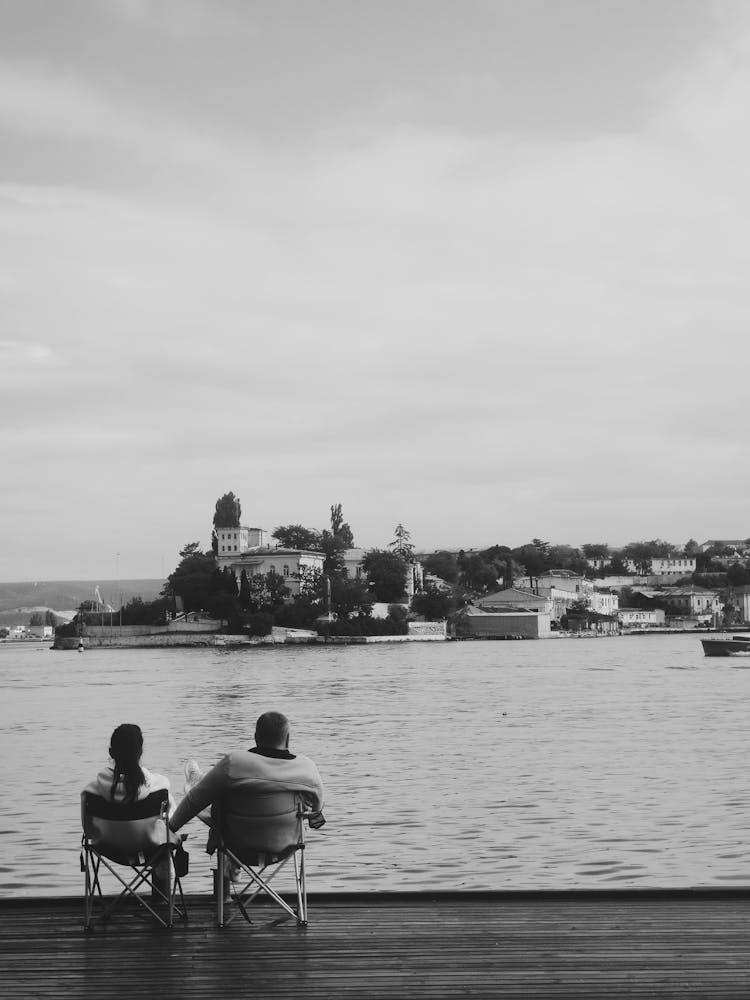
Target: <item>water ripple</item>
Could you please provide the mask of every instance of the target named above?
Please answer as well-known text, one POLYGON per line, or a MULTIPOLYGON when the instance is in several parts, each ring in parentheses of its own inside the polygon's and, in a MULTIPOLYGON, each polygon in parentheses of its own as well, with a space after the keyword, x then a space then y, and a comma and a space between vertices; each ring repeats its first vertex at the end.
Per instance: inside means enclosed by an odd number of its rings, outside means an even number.
MULTIPOLYGON (((191 756, 208 765, 229 749, 251 745, 254 718, 269 707, 284 710, 292 719, 294 747, 314 757, 326 781, 328 826, 310 837, 308 869, 314 889, 563 888, 601 884, 665 886, 748 884, 750 856, 744 842, 750 799, 745 770, 749 665, 704 660, 697 636, 616 637, 598 642, 467 643, 302 649, 89 651, 83 656, 0 648, 0 741, 6 792, 0 889, 1 895, 80 893, 79 791, 105 761, 109 734, 120 721, 138 721, 145 731, 145 764, 170 776, 179 798, 183 761, 191 756), (38 872, 41 848, 46 854, 45 872, 38 872)), ((188 826, 192 891, 207 891, 209 862, 203 851, 205 830, 196 820, 188 826)))

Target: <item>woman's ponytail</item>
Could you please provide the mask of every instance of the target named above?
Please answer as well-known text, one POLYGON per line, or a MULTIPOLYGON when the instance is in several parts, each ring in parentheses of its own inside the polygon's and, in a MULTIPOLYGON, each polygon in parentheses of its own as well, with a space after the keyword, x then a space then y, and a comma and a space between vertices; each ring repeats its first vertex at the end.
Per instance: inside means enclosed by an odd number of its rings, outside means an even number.
POLYGON ((114 800, 116 785, 122 780, 125 792, 124 801, 131 802, 137 799, 139 789, 146 783, 145 776, 140 766, 140 760, 143 748, 143 737, 140 727, 134 724, 122 724, 116 728, 112 734, 109 753, 114 762, 114 771, 110 797, 114 800))

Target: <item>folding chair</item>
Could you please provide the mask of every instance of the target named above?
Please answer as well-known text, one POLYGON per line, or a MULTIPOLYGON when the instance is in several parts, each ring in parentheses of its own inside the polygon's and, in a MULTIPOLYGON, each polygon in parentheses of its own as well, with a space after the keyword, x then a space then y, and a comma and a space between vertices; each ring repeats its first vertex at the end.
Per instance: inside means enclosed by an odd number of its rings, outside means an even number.
POLYGON ((243 917, 252 924, 247 908, 262 892, 285 911, 286 916, 280 917, 279 921, 294 917, 300 927, 307 926, 307 901, 305 875, 305 847, 303 821, 312 814, 305 810, 301 797, 294 792, 244 793, 235 789, 229 802, 216 803, 212 810, 212 824, 217 855, 216 890, 218 927, 223 927, 234 919, 234 915, 226 917, 226 885, 230 882, 230 897, 243 917), (291 860, 293 865, 297 906, 290 905, 269 883, 291 860), (248 881, 242 888, 239 882, 244 874, 248 881), (230 871, 234 877, 229 881, 230 871))
POLYGON ((104 921, 108 920, 119 903, 126 897, 133 897, 162 927, 171 928, 176 917, 186 920, 187 916, 181 880, 188 870, 188 856, 182 846, 183 837, 174 843, 168 827, 169 794, 166 789, 153 792, 144 799, 130 803, 115 802, 88 792, 81 793, 82 833, 81 869, 85 874, 85 931, 91 931, 95 907, 104 921), (102 866, 111 873, 123 888, 117 897, 106 900, 102 891, 100 873, 102 866), (167 892, 155 879, 155 869, 160 866, 170 874, 167 892), (137 890, 151 889, 151 902, 137 890), (114 866, 131 869, 124 876, 114 866), (157 911, 156 906, 163 908, 166 904, 166 913, 157 911), (161 843, 154 845, 154 833, 161 843))

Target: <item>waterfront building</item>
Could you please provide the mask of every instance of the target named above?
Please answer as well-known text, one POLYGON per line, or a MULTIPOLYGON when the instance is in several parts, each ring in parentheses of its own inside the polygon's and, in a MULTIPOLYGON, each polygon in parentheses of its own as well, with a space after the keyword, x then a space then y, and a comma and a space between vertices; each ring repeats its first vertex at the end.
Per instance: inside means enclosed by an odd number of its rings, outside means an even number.
POLYGON ((547 598, 550 602, 550 613, 552 621, 559 622, 573 604, 579 601, 584 601, 587 605, 594 591, 594 583, 581 575, 565 569, 556 569, 535 577, 522 577, 514 583, 521 588, 527 588, 539 596, 547 598))
POLYGON ((593 612, 603 615, 616 617, 619 609, 619 594, 614 590, 610 588, 602 588, 596 587, 589 596, 588 605, 593 612))
POLYGON ((588 607, 580 608, 568 611, 565 617, 564 626, 571 632, 591 632, 603 635, 618 634, 620 626, 617 616, 599 613, 588 607))
MULTIPOLYGON (((316 572, 323 572, 325 553, 315 550, 285 548, 269 544, 269 534, 264 529, 240 526, 217 528, 217 564, 220 569, 230 568, 239 582, 243 568, 248 577, 272 572, 282 576, 292 597, 300 593, 300 577, 316 572)), ((344 574, 352 579, 368 579, 362 562, 369 550, 357 546, 343 551, 344 574)), ((424 581, 422 564, 416 559, 408 562, 405 584, 406 593, 409 600, 419 591, 423 589, 424 581)))
POLYGON ((727 604, 733 610, 731 624, 750 624, 750 586, 745 585, 731 588, 729 592, 727 604))
POLYGON ((511 587, 477 598, 474 602, 474 606, 485 612, 495 612, 504 613, 510 611, 520 611, 552 615, 553 602, 550 598, 535 593, 527 589, 511 587))
POLYGON ((269 545, 267 541, 268 535, 262 528, 238 527, 217 527, 217 564, 220 569, 230 568, 239 583, 243 569, 249 577, 274 573, 282 577, 292 596, 300 593, 300 578, 317 571, 322 573, 325 557, 322 552, 303 549, 292 549, 269 545))
POLYGON ((620 623, 623 628, 647 628, 664 626, 665 622, 665 613, 663 609, 658 609, 654 608, 650 609, 624 607, 619 609, 618 614, 618 618, 620 623))
POLYGON ((718 592, 693 585, 683 587, 641 588, 633 591, 652 601, 656 601, 667 605, 671 617, 691 618, 699 621, 712 622, 721 613, 722 607, 718 592))
POLYGON ((550 617, 548 612, 521 610, 523 609, 488 611, 470 604, 456 613, 451 622, 452 632, 459 638, 490 639, 503 639, 518 638, 539 639, 549 637, 551 629, 550 617))

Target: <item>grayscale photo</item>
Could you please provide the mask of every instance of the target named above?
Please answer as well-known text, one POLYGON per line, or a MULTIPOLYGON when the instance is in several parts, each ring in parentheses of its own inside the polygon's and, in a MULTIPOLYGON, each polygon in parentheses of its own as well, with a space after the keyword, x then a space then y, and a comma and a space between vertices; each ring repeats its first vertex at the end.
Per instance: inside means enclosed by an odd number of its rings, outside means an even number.
POLYGON ((7 789, 0 844, 0 967, 7 997, 109 1000, 145 991, 164 1000, 424 998, 750 998, 750 782, 747 775, 750 691, 750 534, 746 367, 750 360, 750 4, 737 0, 0 0, 0 749, 7 789))

